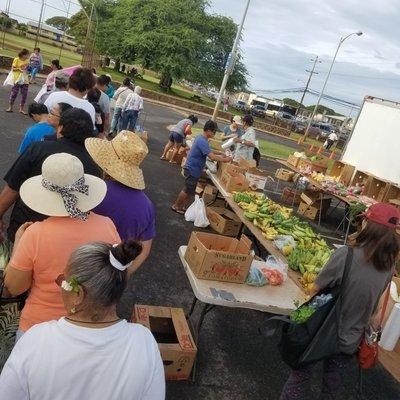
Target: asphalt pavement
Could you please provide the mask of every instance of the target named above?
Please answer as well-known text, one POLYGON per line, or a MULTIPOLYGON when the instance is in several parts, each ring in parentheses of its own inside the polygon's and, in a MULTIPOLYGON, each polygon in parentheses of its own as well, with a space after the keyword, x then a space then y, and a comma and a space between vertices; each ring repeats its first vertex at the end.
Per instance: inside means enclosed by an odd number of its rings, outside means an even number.
MULTIPOLYGON (((200 336, 198 355, 197 377, 195 382, 167 382, 167 399, 192 400, 273 400, 278 399, 282 387, 289 374, 289 368, 281 361, 277 348, 277 338, 267 340, 259 335, 258 329, 270 315, 255 311, 217 307, 206 316, 200 336)), ((149 154, 143 164, 144 175, 146 182, 146 193, 155 204, 157 216, 157 235, 149 260, 132 276, 119 308, 119 315, 130 318, 133 304, 145 304, 180 307, 188 311, 193 297, 191 288, 177 253, 179 246, 187 244, 190 234, 194 228, 192 223, 185 222, 183 217, 171 211, 170 206, 184 183, 178 167, 159 160, 162 149, 169 136, 166 126, 179 120, 183 115, 167 107, 153 105, 145 101, 146 118, 145 127, 149 134, 149 154)), ((9 88, 0 87, 0 172, 3 176, 17 156, 16 151, 25 130, 31 123, 30 119, 17 113, 9 114, 4 112, 9 88)), ((364 381, 364 399, 377 399, 394 400, 400 398, 400 385, 379 365, 372 370, 366 371, 364 381)), ((358 369, 355 361, 345 374, 343 395, 339 399, 357 399, 356 388, 358 376, 358 369)), ((321 373, 317 367, 311 385, 310 399, 317 399, 321 373)), ((37 91, 38 87, 31 87, 29 98, 32 99, 32 92, 37 91)))

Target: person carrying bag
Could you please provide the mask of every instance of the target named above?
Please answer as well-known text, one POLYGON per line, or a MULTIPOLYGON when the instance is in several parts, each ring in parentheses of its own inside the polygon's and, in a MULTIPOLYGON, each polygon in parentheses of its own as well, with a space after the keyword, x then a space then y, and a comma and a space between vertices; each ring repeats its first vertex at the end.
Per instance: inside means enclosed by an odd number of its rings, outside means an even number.
POLYGON ((359 350, 382 295, 393 277, 395 263, 400 251, 400 241, 395 229, 399 228, 400 210, 390 204, 376 203, 370 207, 363 217, 362 229, 355 237, 351 247, 344 246, 336 250, 318 276, 315 282, 312 299, 301 307, 315 305, 315 311, 307 313, 308 319, 297 309, 290 317, 272 317, 269 326, 261 332, 270 334, 270 326, 277 322, 283 322, 282 336, 279 346, 283 359, 293 369, 282 391, 280 400, 304 400, 310 398, 307 394, 307 387, 312 375, 312 370, 316 363, 323 360, 323 373, 321 393, 319 399, 337 399, 341 388, 341 375, 349 363, 359 350))

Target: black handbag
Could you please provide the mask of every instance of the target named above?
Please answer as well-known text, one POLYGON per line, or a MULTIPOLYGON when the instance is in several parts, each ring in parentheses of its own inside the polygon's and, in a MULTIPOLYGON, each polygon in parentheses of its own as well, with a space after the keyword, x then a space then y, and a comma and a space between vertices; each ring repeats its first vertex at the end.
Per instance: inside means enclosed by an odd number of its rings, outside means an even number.
MULTIPOLYGON (((284 362, 294 369, 298 369, 326 358, 339 353, 339 324, 341 308, 341 297, 343 284, 346 282, 353 257, 353 249, 349 246, 346 258, 344 271, 341 284, 333 288, 327 288, 316 295, 331 294, 332 298, 326 303, 320 307, 303 323, 298 323, 290 319, 290 316, 279 316, 270 318, 264 327, 259 330, 264 336, 271 336, 280 324, 282 327, 281 337, 278 347, 284 362)), ((311 303, 313 298, 303 304, 306 305, 311 303)))

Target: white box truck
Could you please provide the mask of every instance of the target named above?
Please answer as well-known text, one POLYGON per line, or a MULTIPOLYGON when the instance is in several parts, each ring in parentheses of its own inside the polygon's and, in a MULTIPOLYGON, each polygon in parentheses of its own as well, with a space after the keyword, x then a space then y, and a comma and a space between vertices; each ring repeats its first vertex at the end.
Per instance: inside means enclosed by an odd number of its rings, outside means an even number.
POLYGON ((400 185, 400 102, 390 101, 370 96, 365 96, 363 103, 357 119, 342 156, 342 161, 346 162, 356 167, 357 169, 374 175, 381 179, 387 180, 400 185))

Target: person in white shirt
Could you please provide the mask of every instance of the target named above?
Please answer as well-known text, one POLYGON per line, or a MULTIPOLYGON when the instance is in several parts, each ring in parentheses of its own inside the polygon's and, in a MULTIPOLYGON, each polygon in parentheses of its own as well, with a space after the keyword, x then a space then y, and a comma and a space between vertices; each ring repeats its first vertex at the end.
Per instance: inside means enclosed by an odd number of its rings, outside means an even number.
POLYGON ((254 150, 256 146, 256 133, 253 127, 254 120, 252 116, 248 114, 242 118, 243 124, 243 128, 245 132, 239 137, 235 138, 236 146, 235 150, 234 161, 237 162, 242 158, 249 161, 253 159, 254 150))
POLYGON ((165 378, 163 365, 157 344, 150 331, 144 327, 118 318, 115 307, 125 288, 127 280, 127 268, 142 250, 141 245, 131 240, 115 245, 99 242, 93 242, 78 247, 71 255, 64 273, 56 279, 56 283, 61 287, 62 297, 68 316, 58 320, 37 324, 27 331, 16 344, 2 371, 0 378, 0 399, 20 400, 84 399, 89 400, 105 399, 132 400, 163 400, 165 396, 165 378))
POLYGON ((128 130, 134 132, 139 113, 143 108, 143 100, 140 94, 142 90, 140 86, 136 86, 133 94, 128 95, 122 108, 122 117, 121 130, 128 130))
POLYGON ((327 139, 324 143, 323 147, 327 150, 329 150, 332 146, 338 139, 337 133, 333 132, 331 133, 330 133, 327 139))
POLYGON ((115 134, 120 131, 120 127, 122 120, 122 108, 126 100, 129 95, 134 93, 132 89, 132 83, 130 78, 125 78, 122 84, 116 91, 113 96, 113 99, 116 101, 110 130, 110 134, 115 134))
POLYGON ((78 68, 71 74, 69 81, 68 91, 55 92, 50 95, 44 103, 49 111, 49 113, 55 104, 64 103, 68 104, 75 108, 79 108, 89 113, 94 125, 95 123, 95 110, 92 104, 91 104, 84 98, 89 90, 95 86, 95 78, 91 70, 84 68, 78 68))
POLYGON ((104 75, 100 75, 97 79, 96 86, 96 88, 100 90, 100 98, 98 102, 99 105, 101 110, 104 114, 104 122, 103 120, 104 125, 103 132, 109 132, 110 122, 110 100, 108 96, 105 92, 107 89, 110 79, 108 76, 104 75))

